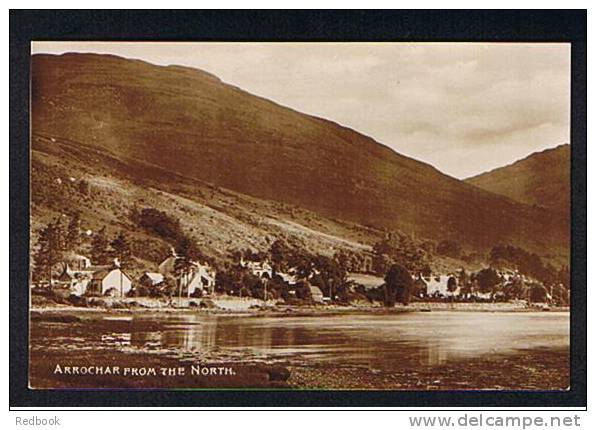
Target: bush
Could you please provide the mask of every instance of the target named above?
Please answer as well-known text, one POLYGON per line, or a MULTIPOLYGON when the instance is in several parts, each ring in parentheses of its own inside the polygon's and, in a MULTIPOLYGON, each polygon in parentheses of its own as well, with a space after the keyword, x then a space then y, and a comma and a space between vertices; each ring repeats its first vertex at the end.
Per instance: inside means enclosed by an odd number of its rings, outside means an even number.
POLYGON ((397 263, 413 273, 420 273, 428 264, 429 253, 422 244, 403 234, 397 234, 391 234, 386 238, 376 243, 373 247, 374 254, 372 268, 375 273, 382 275, 388 271, 393 263, 397 263))
POLYGON ((146 208, 139 210, 136 209, 132 211, 131 217, 136 224, 147 231, 155 234, 168 241, 177 241, 179 238, 184 236, 179 221, 162 211, 152 208, 146 208))
POLYGON ((219 307, 212 301, 213 300, 208 299, 202 299, 199 305, 201 308, 208 309, 215 309, 219 307))
POLYGON ((461 258, 462 250, 460 244, 452 240, 442 240, 437 246, 436 252, 441 255, 457 259, 461 258))
POLYGON ((387 273, 385 277, 385 283, 386 293, 384 302, 386 306, 390 307, 394 306, 396 301, 398 301, 405 305, 409 304, 410 295, 413 282, 411 275, 406 268, 398 264, 394 264, 387 273))
POLYGON ((88 305, 88 299, 85 297, 81 297, 76 295, 72 295, 68 298, 69 302, 75 306, 83 307, 87 307, 88 305))

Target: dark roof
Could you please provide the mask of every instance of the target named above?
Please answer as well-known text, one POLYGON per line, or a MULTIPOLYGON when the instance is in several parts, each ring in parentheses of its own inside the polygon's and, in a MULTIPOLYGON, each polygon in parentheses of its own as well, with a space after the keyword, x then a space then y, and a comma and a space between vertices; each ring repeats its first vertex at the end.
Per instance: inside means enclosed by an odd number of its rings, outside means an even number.
POLYGON ((58 278, 58 280, 64 281, 65 280, 72 280, 74 276, 66 270, 64 270, 60 275, 58 278))
POLYGON ((110 271, 111 273, 111 270, 109 269, 101 269, 103 270, 98 270, 94 272, 92 277, 95 281, 97 279, 101 279, 105 278, 110 271))
POLYGON ((105 278, 108 274, 114 270, 120 270, 125 277, 127 277, 132 283, 132 278, 125 273, 124 271, 117 267, 110 267, 108 268, 99 270, 93 273, 92 278, 94 280, 101 280, 105 278))

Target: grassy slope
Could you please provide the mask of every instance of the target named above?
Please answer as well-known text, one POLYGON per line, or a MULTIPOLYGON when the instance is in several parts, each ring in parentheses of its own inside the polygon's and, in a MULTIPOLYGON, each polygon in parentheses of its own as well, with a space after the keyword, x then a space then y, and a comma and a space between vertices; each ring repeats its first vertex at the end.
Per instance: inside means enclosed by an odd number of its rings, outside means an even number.
POLYGON ((159 208, 180 219, 184 230, 196 239, 200 248, 215 259, 223 259, 233 250, 247 248, 266 250, 275 238, 284 237, 300 241, 307 250, 328 255, 340 248, 366 251, 381 236, 381 232, 342 221, 329 219, 290 205, 262 200, 223 189, 204 182, 170 173, 160 168, 134 160, 124 160, 75 142, 45 136, 35 135, 32 144, 32 219, 33 243, 38 228, 59 214, 70 214, 80 210, 83 229, 97 230, 105 225, 111 235, 122 229, 130 233, 136 246, 145 248, 146 261, 139 261, 139 267, 154 270, 157 262, 167 255, 169 244, 157 237, 150 235, 134 226, 128 216, 133 206, 159 208), (90 196, 81 195, 77 185, 82 178, 90 183, 90 196))

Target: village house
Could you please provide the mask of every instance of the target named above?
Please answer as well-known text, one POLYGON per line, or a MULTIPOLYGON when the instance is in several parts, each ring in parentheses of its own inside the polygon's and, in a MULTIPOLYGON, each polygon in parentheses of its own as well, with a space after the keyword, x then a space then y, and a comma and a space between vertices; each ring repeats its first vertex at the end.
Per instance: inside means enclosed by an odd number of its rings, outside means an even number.
POLYGON ((295 285, 298 281, 298 277, 296 273, 296 269, 288 269, 288 273, 281 272, 277 272, 277 276, 278 275, 282 278, 284 282, 288 283, 290 285, 295 285))
POLYGON ((59 289, 64 290, 65 293, 81 296, 87 291, 87 286, 93 275, 93 271, 83 270, 73 270, 68 264, 64 264, 64 268, 57 280, 54 286, 54 289, 59 289))
POLYGON ((266 277, 271 279, 273 275, 273 269, 271 265, 267 262, 247 261, 241 258, 240 262, 240 266, 249 270, 253 274, 261 278, 266 277))
POLYGON ((70 253, 65 256, 64 260, 64 264, 69 266, 70 270, 75 271, 86 271, 91 265, 91 261, 88 257, 74 253, 70 253))
POLYGON ((458 295, 460 290, 459 286, 456 287, 455 291, 451 292, 448 291, 448 284, 449 278, 453 277, 453 275, 436 275, 429 278, 425 279, 427 286, 426 294, 430 297, 443 297, 454 296, 458 295))
POLYGON ((197 264, 194 267, 194 269, 186 287, 186 292, 188 296, 194 295, 197 290, 200 290, 202 294, 213 294, 215 285, 215 272, 206 264, 197 264))
POLYGON ((82 296, 87 292, 87 288, 95 272, 109 268, 111 266, 92 266, 90 258, 73 253, 70 253, 66 255, 62 264, 63 268, 62 272, 54 284, 55 291, 62 291, 63 294, 82 296))
POLYGON ((92 266, 89 258, 73 254, 66 257, 63 265, 63 269, 54 286, 55 291, 60 292, 65 295, 71 295, 82 296, 86 294, 97 294, 104 295, 110 290, 116 290, 109 293, 115 295, 126 294, 131 288, 132 283, 129 276, 125 274, 121 271, 119 263, 117 259, 110 265, 92 266))
POLYGON ((92 294, 107 295, 117 297, 124 297, 132 288, 132 280, 127 274, 123 272, 119 266, 115 264, 109 268, 100 270, 93 273, 91 281, 88 284, 86 294, 92 294))
POLYGON ((428 291, 428 285, 427 280, 425 280, 420 274, 415 281, 414 279, 414 281, 412 287, 412 295, 419 298, 422 298, 426 296, 428 291))
POLYGON ((157 286, 163 283, 165 278, 163 274, 155 272, 144 272, 138 280, 139 284, 145 287, 150 288, 157 286))
POLYGON ((163 276, 170 276, 176 278, 182 287, 182 293, 189 297, 199 291, 203 294, 213 294, 215 286, 215 282, 216 274, 215 270, 206 263, 202 263, 194 261, 190 263, 188 270, 180 274, 176 275, 176 264, 179 258, 173 248, 169 256, 159 264, 159 274, 163 276))

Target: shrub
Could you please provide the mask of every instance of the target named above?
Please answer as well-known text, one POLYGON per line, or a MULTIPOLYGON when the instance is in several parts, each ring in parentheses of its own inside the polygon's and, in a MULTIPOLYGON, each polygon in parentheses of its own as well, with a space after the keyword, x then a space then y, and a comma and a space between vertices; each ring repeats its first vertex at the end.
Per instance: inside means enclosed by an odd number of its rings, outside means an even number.
POLYGON ((436 252, 441 255, 457 259, 461 258, 462 250, 460 244, 452 240, 442 240, 437 246, 436 252))
POLYGON ((134 209, 132 212, 131 216, 134 222, 140 227, 169 241, 177 241, 183 234, 180 224, 180 222, 164 212, 153 208, 144 208, 140 210, 134 209))

